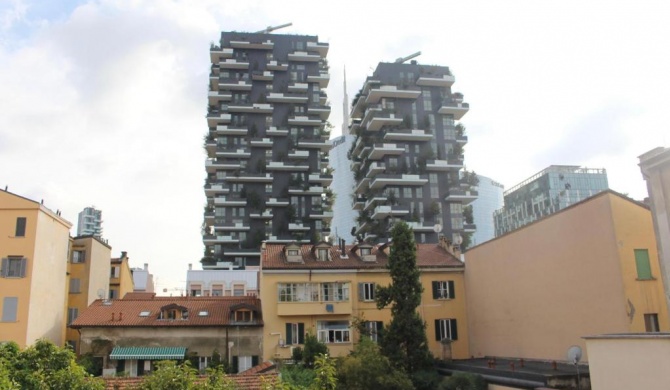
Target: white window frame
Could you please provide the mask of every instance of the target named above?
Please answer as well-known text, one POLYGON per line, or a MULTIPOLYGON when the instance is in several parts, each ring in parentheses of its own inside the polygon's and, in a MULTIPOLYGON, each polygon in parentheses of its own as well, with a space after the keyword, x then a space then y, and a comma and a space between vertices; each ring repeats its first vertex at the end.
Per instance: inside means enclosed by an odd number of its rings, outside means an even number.
POLYGON ((454 319, 438 319, 440 339, 441 340, 447 339, 452 340, 451 329, 451 322, 456 320, 454 319))
POLYGON ((349 321, 317 321, 317 329, 318 340, 323 343, 331 344, 346 343, 350 343, 351 341, 349 325, 349 321))
POLYGON ((238 373, 240 373, 251 368, 252 366, 252 356, 238 356, 238 373))
POLYGON ((362 292, 363 301, 369 302, 370 301, 374 301, 375 299, 375 283, 369 282, 365 282, 361 283, 361 288, 363 288, 363 294, 362 292))

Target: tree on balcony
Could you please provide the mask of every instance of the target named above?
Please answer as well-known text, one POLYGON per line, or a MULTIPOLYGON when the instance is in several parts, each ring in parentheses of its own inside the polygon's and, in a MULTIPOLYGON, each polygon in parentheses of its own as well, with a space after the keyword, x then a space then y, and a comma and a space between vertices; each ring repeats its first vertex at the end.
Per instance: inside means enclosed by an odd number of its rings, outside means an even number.
POLYGON ((460 123, 455 126, 456 134, 458 137, 462 137, 465 136, 466 132, 466 130, 465 126, 460 123))
POLYGON ((470 224, 474 223, 473 214, 473 210, 472 205, 469 205, 463 208, 463 214, 466 224, 470 224))

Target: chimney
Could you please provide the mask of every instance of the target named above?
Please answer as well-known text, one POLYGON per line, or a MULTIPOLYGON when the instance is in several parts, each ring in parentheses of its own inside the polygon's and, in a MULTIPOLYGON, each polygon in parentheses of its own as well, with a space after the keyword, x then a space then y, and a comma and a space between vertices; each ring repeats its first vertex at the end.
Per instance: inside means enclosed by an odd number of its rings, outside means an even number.
POLYGON ((125 258, 126 256, 127 258, 127 253, 126 251, 122 251, 121 254, 121 259, 125 258))
POLYGON ((112 321, 114 321, 115 317, 114 312, 112 312, 111 322, 112 321))
POLYGON ((147 271, 148 271, 148 263, 144 263, 144 270, 147 271))
POLYGON ((122 312, 119 312, 119 317, 118 321, 122 321, 122 312))
POLYGON ((188 265, 188 269, 191 270, 192 270, 192 263, 189 263, 188 265))

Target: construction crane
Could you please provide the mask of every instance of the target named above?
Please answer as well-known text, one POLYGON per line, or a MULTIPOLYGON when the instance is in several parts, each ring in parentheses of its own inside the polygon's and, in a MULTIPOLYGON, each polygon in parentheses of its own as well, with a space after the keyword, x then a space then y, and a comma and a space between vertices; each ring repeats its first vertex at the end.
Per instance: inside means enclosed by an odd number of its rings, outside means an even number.
POLYGON ((283 28, 287 27, 292 26, 292 23, 288 23, 277 26, 269 26, 265 29, 257 32, 255 33, 266 34, 267 34, 273 31, 283 28))
POLYGON ((417 52, 412 54, 408 56, 404 57, 397 58, 395 61, 395 63, 403 63, 420 55, 421 55, 421 51, 419 51, 417 52))

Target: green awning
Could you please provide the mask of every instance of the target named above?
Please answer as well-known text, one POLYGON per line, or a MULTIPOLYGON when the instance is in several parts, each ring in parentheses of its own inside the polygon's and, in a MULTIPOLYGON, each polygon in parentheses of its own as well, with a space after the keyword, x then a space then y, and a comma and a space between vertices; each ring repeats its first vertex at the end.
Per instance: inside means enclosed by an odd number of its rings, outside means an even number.
POLYGON ((110 355, 110 359, 117 360, 136 360, 140 359, 145 360, 179 360, 184 358, 186 351, 186 347, 115 347, 110 355))

